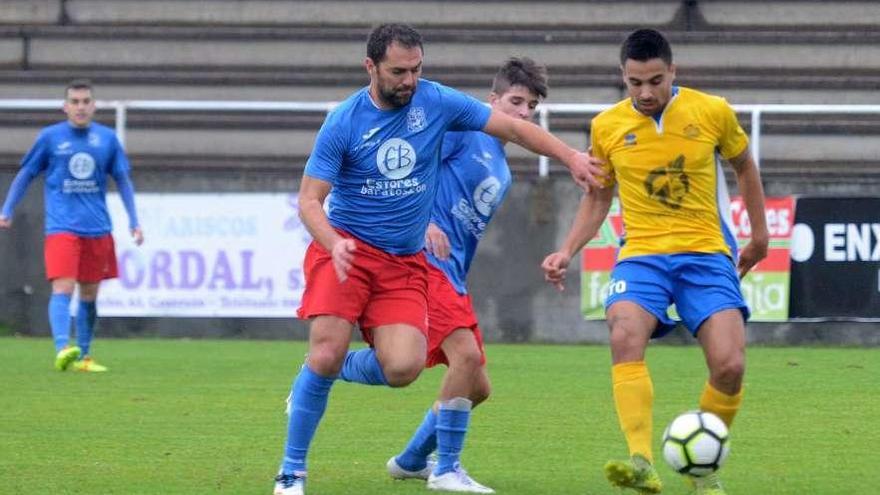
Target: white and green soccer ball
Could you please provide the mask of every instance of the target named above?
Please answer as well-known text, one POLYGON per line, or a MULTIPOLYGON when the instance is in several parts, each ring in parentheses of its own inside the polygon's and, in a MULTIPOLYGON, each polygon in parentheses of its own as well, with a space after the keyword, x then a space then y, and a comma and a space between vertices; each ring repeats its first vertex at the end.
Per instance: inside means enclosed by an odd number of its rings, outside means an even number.
POLYGON ((728 430, 724 422, 717 416, 711 413, 702 411, 690 411, 680 415, 674 419, 666 429, 663 436, 663 455, 668 464, 679 473, 697 477, 705 476, 716 471, 722 466, 729 454, 729 441, 728 430))

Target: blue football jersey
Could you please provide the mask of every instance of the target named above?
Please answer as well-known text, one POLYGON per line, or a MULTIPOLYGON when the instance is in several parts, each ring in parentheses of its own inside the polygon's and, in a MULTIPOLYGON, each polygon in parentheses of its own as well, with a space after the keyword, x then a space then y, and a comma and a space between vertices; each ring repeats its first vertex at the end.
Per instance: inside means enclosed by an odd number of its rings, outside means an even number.
POLYGON ((451 130, 480 130, 486 125, 491 111, 475 98, 432 81, 421 79, 409 104, 400 108, 380 109, 373 103, 367 87, 358 91, 335 108, 328 116, 318 134, 313 151, 306 165, 305 175, 333 184, 332 193, 328 199, 328 217, 331 224, 378 248, 396 255, 412 254, 421 250, 424 244, 424 236, 436 192, 437 173, 440 165, 440 149, 444 134, 451 130))
POLYGON ((442 270, 459 293, 466 294, 466 277, 478 244, 495 212, 508 192, 511 181, 511 176, 502 142, 493 136, 480 132, 452 132, 447 134, 443 142, 442 165, 440 171, 437 196, 433 207, 431 221, 445 232, 450 242, 450 257, 446 260, 440 260, 427 252, 428 260, 442 270))
MULTIPOLYGON (((85 128, 77 128, 64 121, 43 129, 32 147, 22 160, 22 173, 27 179, 17 185, 21 190, 12 189, 3 210, 4 215, 10 216, 17 200, 32 178, 45 172, 45 230, 47 234, 67 232, 85 236, 99 236, 108 234, 113 230, 105 199, 109 175, 130 185, 129 173, 130 165, 114 132, 108 127, 95 123, 85 128)), ((132 227, 138 226, 132 203, 129 213, 132 227)))

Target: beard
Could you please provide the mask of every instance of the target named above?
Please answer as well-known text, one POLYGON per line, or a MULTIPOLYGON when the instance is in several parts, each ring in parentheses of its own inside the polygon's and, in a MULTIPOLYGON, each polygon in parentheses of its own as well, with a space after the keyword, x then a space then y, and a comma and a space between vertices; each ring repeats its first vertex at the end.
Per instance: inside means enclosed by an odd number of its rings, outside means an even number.
POLYGON ((399 108, 405 106, 410 103, 415 93, 416 89, 414 86, 413 88, 408 90, 402 89, 392 89, 380 88, 380 97, 387 103, 394 107, 399 108))

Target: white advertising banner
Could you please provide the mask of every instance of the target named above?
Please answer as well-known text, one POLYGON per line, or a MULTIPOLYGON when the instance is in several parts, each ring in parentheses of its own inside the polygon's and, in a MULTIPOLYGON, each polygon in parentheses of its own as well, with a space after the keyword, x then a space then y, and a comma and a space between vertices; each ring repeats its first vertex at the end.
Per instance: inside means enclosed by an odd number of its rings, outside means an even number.
POLYGON ((101 316, 172 317, 274 317, 293 318, 301 300, 304 284, 301 264, 311 237, 298 218, 297 194, 234 193, 200 194, 140 194, 136 196, 137 211, 146 238, 143 246, 135 246, 128 230, 128 219, 118 194, 110 194, 107 201, 113 223, 120 277, 102 283, 97 302, 101 316))

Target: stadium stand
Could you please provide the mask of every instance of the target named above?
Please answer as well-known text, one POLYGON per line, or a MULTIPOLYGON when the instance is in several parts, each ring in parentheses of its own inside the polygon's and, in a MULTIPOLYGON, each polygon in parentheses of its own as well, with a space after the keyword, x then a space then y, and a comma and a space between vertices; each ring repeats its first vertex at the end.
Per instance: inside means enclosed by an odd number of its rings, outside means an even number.
MULTIPOLYGON (((870 1, 817 2, 808 0, 772 1, 661 0, 650 2, 597 0, 457 1, 261 1, 7 0, 0 4, 0 98, 59 98, 64 83, 74 76, 92 78, 102 99, 155 99, 331 101, 340 99, 368 81, 361 67, 364 39, 370 25, 391 19, 413 23, 427 39, 425 76, 461 88, 482 98, 498 62, 509 55, 528 55, 550 66, 552 103, 609 103, 619 100, 623 90, 615 57, 619 41, 634 27, 647 25, 662 29, 671 37, 681 69, 678 82, 723 95, 735 103, 876 103, 876 88, 880 86, 880 4, 870 1)), ((167 112, 130 112, 127 144, 135 169, 191 167, 251 170, 278 170, 302 166, 322 117, 320 113, 167 112)), ((880 183, 880 114, 772 115, 763 116, 762 167, 766 180, 880 183)), ((0 111, 0 168, 13 169, 38 128, 58 119, 57 111, 0 111)), ((572 145, 586 145, 589 115, 552 116, 550 126, 572 145)), ((537 170, 535 158, 514 150, 514 167, 520 176, 533 176, 537 170)), ((98 120, 113 124, 113 114, 102 114, 98 120)), ((748 115, 741 116, 748 131, 748 115)))

